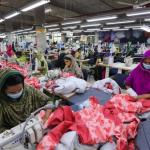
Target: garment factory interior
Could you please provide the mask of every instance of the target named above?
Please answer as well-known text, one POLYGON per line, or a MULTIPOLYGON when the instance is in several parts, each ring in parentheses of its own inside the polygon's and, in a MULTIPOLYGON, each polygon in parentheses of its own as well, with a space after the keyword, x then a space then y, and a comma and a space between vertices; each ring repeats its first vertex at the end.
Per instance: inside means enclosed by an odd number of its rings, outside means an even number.
POLYGON ((0 0, 0 150, 103 150, 150 150, 150 0, 0 0))

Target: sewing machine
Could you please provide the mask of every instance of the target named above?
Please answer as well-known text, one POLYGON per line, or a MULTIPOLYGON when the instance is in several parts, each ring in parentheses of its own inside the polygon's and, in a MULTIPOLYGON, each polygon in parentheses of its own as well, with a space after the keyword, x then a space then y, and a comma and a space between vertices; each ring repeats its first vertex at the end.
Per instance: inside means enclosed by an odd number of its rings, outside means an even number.
POLYGON ((41 140, 43 136, 46 132, 47 131, 43 129, 43 125, 41 121, 40 121, 36 115, 38 113, 42 110, 45 109, 54 109, 54 106, 50 104, 47 105, 37 110, 33 113, 30 116, 25 122, 18 125, 9 130, 7 130, 0 134, 0 150, 26 150, 26 149, 30 150, 34 150, 35 148, 36 143, 37 143, 41 140))

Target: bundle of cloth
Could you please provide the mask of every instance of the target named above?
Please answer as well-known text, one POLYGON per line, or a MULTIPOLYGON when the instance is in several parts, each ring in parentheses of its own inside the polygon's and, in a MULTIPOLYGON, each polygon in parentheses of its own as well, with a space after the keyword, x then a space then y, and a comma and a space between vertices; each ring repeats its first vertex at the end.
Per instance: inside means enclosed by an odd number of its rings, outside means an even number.
POLYGON ((87 82, 84 80, 71 76, 72 77, 65 78, 61 78, 55 81, 55 85, 54 92, 58 94, 68 94, 73 92, 80 93, 84 93, 87 87, 87 82))
POLYGON ((53 149, 61 150, 65 149, 66 150, 72 150, 73 149, 80 150, 82 146, 82 150, 96 150, 99 146, 101 150, 128 150, 126 149, 135 150, 134 143, 134 139, 137 133, 137 129, 140 121, 136 115, 145 112, 150 111, 150 101, 144 100, 144 99, 137 101, 132 97, 128 95, 119 94, 115 96, 111 99, 104 105, 100 105, 97 101, 95 97, 91 97, 89 101, 90 101, 90 107, 81 110, 77 112, 72 111, 71 107, 67 106, 60 107, 53 112, 49 117, 47 121, 44 125, 45 129, 49 129, 47 134, 43 138, 36 148, 38 150, 55 150, 53 149), (75 138, 65 138, 70 136, 75 138))
POLYGON ((95 82, 92 86, 92 87, 103 91, 107 93, 118 94, 119 94, 121 93, 121 89, 117 83, 113 80, 110 78, 105 78, 107 79, 100 80, 95 82))
POLYGON ((37 77, 32 77, 28 78, 25 78, 24 82, 28 85, 33 87, 39 90, 40 90, 41 86, 40 81, 37 77))
POLYGON ((14 69, 18 71, 22 74, 23 74, 24 77, 27 77, 28 75, 28 69, 30 65, 31 64, 27 64, 23 66, 25 67, 21 67, 17 64, 11 63, 5 61, 1 61, 3 62, 0 62, 0 67, 1 65, 0 69, 7 68, 9 68, 14 69))

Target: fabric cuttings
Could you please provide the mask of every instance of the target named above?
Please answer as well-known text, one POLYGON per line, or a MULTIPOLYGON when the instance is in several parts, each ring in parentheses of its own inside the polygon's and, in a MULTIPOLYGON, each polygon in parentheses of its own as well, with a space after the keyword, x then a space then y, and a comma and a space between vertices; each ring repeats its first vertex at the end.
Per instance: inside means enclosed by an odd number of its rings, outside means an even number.
POLYGON ((113 80, 110 78, 105 78, 107 79, 100 80, 95 82, 92 86, 92 87, 103 91, 109 93, 116 94, 120 94, 121 93, 121 89, 117 83, 113 80))
MULTIPOLYGON (((38 150, 53 150, 57 147, 64 146, 62 140, 63 136, 64 136, 71 131, 77 132, 79 143, 82 145, 94 146, 98 144, 115 143, 116 150, 128 150, 126 149, 134 150, 134 145, 133 140, 137 133, 137 128, 140 122, 141 121, 137 118, 137 114, 150 110, 150 102, 147 102, 147 100, 143 100, 137 101, 132 97, 128 95, 117 95, 110 99, 104 106, 100 105, 94 97, 90 97, 90 107, 81 110, 77 112, 73 112, 69 106, 60 107, 53 112, 49 117, 48 121, 46 122, 45 127, 49 129, 48 133, 43 138, 36 148, 38 150), (115 141, 114 139, 115 136, 115 141)), ((113 148, 115 147, 110 144, 113 148)))

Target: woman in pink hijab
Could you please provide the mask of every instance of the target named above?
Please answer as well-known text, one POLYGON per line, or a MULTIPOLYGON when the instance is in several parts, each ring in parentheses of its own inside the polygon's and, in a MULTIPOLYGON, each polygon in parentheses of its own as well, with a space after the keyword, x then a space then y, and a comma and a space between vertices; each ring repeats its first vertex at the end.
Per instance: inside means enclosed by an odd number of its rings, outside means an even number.
POLYGON ((133 92, 134 90, 137 96, 134 98, 140 99, 144 98, 145 99, 150 99, 150 50, 147 50, 145 53, 143 58, 141 62, 130 74, 125 83, 126 83, 127 88, 132 88, 133 92))
POLYGON ((14 54, 12 47, 12 45, 8 45, 7 48, 7 52, 6 52, 9 57, 12 57, 14 54))

